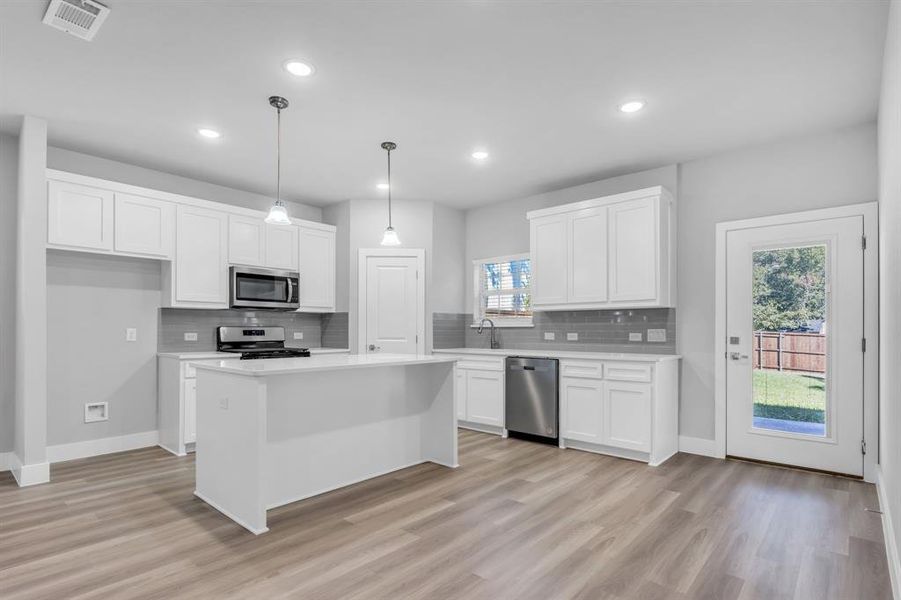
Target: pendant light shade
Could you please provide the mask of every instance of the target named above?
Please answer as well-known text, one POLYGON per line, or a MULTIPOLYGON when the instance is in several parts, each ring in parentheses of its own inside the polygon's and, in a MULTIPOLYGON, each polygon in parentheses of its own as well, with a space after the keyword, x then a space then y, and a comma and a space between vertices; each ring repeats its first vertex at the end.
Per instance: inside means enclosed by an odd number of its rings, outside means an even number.
POLYGON ((280 158, 281 136, 280 117, 282 109, 288 108, 289 103, 285 98, 278 96, 271 96, 269 99, 269 104, 277 110, 277 196, 276 200, 270 209, 265 222, 271 224, 291 224, 284 202, 280 199, 280 158))
POLYGON ((397 233, 392 225, 391 200, 392 191, 391 178, 391 153, 397 146, 394 142, 386 141, 380 145, 387 153, 387 168, 388 200, 388 225, 384 232, 381 244, 383 246, 400 246, 401 242, 397 233))

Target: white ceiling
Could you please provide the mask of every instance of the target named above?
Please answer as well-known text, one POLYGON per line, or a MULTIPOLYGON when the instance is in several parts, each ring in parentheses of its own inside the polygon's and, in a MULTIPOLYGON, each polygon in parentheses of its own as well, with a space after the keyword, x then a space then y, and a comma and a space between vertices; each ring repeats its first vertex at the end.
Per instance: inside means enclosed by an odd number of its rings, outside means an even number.
POLYGON ((283 114, 283 196, 312 204, 385 196, 374 185, 384 178, 385 158, 379 144, 388 138, 399 144, 393 159, 395 198, 432 200, 463 208, 533 194, 629 171, 710 154, 723 149, 872 120, 876 113, 887 3, 874 1, 788 2, 377 2, 145 1, 107 0, 113 11, 93 42, 86 42, 40 24, 47 2, 5 0, 0 17, 0 129, 15 133, 20 113, 48 118, 51 144, 255 192, 274 193, 275 114, 266 101, 270 94, 286 95, 292 106, 283 114), (283 60, 295 57, 310 60, 319 71, 311 78, 298 80, 281 69, 283 60), (617 112, 617 104, 634 96, 647 99, 647 109, 632 116, 617 112), (197 126, 220 128, 224 137, 213 144, 196 136, 197 126), (477 164, 468 155, 479 145, 492 152, 487 164, 477 164))

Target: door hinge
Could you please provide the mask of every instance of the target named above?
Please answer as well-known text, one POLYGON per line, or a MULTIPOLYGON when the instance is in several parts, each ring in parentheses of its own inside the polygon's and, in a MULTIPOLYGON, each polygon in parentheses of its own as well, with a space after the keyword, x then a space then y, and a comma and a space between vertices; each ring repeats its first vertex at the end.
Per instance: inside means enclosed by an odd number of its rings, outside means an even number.
POLYGON ((419 272, 418 270, 415 272, 416 276, 417 281, 419 278, 419 272))
POLYGON ((415 343, 419 344, 418 343, 418 335, 419 334, 415 335, 415 343))
POLYGON ((867 348, 867 341, 865 337, 861 339, 861 348, 862 352, 866 352, 867 348))
POLYGON ((866 453, 866 442, 865 440, 861 440, 861 452, 864 456, 866 453))
POLYGON ((867 248, 867 238, 864 234, 862 237, 861 235, 861 246, 862 250, 866 250, 867 248))

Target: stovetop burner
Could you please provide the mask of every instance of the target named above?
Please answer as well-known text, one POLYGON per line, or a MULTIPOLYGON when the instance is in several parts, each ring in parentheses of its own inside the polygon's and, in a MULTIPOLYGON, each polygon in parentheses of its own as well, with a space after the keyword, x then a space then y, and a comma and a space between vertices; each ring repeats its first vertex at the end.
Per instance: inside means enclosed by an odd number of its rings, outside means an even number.
POLYGON ((240 360, 276 358, 309 357, 311 354, 308 348, 288 348, 284 346, 285 332, 283 327, 252 326, 222 326, 217 329, 217 349, 221 352, 227 352, 240 354, 240 360))

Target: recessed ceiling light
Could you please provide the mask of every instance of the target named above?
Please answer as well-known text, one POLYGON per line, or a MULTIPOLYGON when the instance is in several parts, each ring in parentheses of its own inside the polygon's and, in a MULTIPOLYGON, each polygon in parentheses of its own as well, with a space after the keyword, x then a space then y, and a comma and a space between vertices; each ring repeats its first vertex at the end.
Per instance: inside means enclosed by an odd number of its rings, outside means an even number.
POLYGON ((197 133, 201 136, 205 138, 212 139, 217 139, 221 137, 221 133, 216 130, 208 128, 198 128, 197 133))
POLYGON ((619 106, 619 111, 626 113, 632 113, 637 112, 644 108, 646 103, 642 100, 632 100, 624 103, 619 106))
POLYGON ((315 70, 313 66, 305 62, 291 59, 285 62, 284 67, 290 74, 300 77, 307 77, 312 75, 315 70))
POLYGON ((483 150, 479 150, 472 152, 471 157, 477 160, 484 160, 488 158, 489 154, 487 151, 483 150))
POLYGON ((385 190, 389 189, 389 184, 385 183, 378 183, 376 187, 380 190, 385 190))

